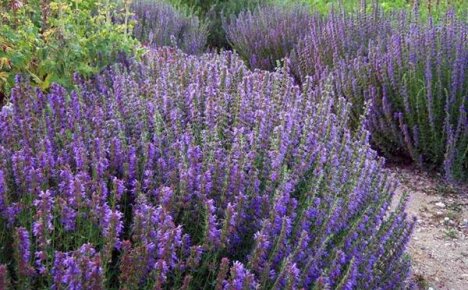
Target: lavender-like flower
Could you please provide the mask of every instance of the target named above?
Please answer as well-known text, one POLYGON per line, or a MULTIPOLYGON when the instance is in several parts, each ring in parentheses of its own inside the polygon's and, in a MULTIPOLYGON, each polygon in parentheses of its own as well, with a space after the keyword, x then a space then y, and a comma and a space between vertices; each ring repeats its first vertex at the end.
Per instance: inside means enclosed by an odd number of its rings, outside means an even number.
POLYGON ((18 274, 24 277, 28 277, 33 273, 33 269, 30 264, 31 260, 31 245, 29 233, 24 227, 20 227, 16 229, 16 235, 15 244, 17 259, 18 274))
POLYGON ((258 285, 253 274, 248 271, 243 264, 237 261, 234 261, 233 265, 230 270, 230 278, 226 281, 223 290, 245 289, 257 289, 258 285))
POLYGON ((38 268, 39 274, 45 274, 47 271, 46 265, 49 258, 47 255, 51 241, 49 237, 54 228, 52 222, 53 217, 52 215, 52 211, 54 204, 54 199, 50 190, 40 191, 38 198, 32 203, 36 208, 36 214, 35 216, 36 220, 33 224, 33 228, 32 230, 33 234, 36 238, 38 246, 35 255, 35 263, 38 268))
POLYGON ((0 216, 4 216, 5 215, 6 203, 6 195, 7 191, 4 174, 3 171, 0 170, 0 216))

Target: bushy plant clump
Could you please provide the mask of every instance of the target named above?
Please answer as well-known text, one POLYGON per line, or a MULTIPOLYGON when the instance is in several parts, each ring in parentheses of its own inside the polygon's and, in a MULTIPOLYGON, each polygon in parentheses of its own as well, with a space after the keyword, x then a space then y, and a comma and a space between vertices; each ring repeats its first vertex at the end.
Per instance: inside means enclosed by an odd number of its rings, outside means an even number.
POLYGON ((232 46, 247 62, 251 68, 258 68, 268 70, 273 70, 277 65, 279 61, 288 55, 298 41, 305 35, 313 17, 309 11, 305 6, 297 5, 293 5, 289 7, 276 5, 266 5, 259 8, 253 11, 245 11, 236 16, 231 17, 224 25, 227 37, 232 46))
POLYGON ((408 156, 420 165, 430 166, 441 169, 449 180, 457 179, 466 180, 468 176, 468 126, 467 107, 468 85, 468 27, 465 21, 459 20, 452 14, 448 14, 442 23, 413 24, 409 30, 399 29, 392 34, 387 43, 381 41, 370 47, 367 58, 358 58, 351 62, 344 63, 333 72, 336 90, 339 95, 343 95, 353 102, 356 110, 361 110, 364 101, 370 101, 372 105, 369 121, 373 141, 381 150, 390 155, 401 154, 408 156))
POLYGON ((195 54, 201 53, 205 49, 208 35, 208 29, 207 24, 202 22, 195 15, 187 16, 177 10, 165 1, 161 0, 137 0, 132 2, 132 7, 137 23, 134 30, 134 36, 144 44, 154 47, 169 46, 175 44, 186 53, 195 54))
POLYGON ((73 74, 77 72, 84 76, 91 76, 114 62, 123 54, 133 56, 141 53, 138 43, 131 35, 133 24, 128 10, 117 11, 115 5, 103 0, 97 1, 86 0, 80 1, 41 1, 37 0, 23 1, 8 1, 2 0, 0 4, 0 107, 2 98, 8 96, 10 90, 14 85, 15 75, 22 74, 30 80, 32 84, 45 90, 54 82, 69 88, 73 85, 73 74), (115 17, 123 19, 122 23, 117 24, 111 20, 115 17))
POLYGON ((396 14, 392 15, 383 13, 378 6, 373 6, 371 12, 364 11, 354 12, 351 13, 344 10, 333 10, 325 17, 321 19, 317 17, 307 28, 307 32, 304 37, 299 39, 291 54, 289 66, 291 67, 291 71, 300 81, 304 81, 307 77, 312 77, 317 80, 321 78, 323 73, 328 74, 328 70, 343 62, 349 62, 359 56, 367 56, 369 44, 378 41, 384 42, 391 35, 394 25, 397 25, 400 29, 404 29, 405 16, 396 14), (401 23, 393 23, 396 20, 401 23))
MULTIPOLYGON (((56 84, 47 95, 19 80, 11 96, 12 103, 1 110, 0 117, 0 264, 7 264, 11 285, 28 288, 52 287, 56 289, 100 289, 104 287, 127 289, 295 289, 299 288, 374 289, 394 289, 405 286, 409 265, 404 250, 413 226, 404 213, 404 199, 393 211, 389 209, 395 187, 382 168, 383 162, 368 145, 368 134, 364 129, 352 135, 346 127, 349 106, 342 100, 324 96, 313 100, 299 89, 287 75, 281 72, 249 71, 240 59, 230 52, 193 57, 168 48, 149 54, 147 64, 129 63, 115 67, 98 76, 91 82, 78 81, 78 90, 69 94, 56 84)), ((7 267, 0 266, 3 278, 7 267)))

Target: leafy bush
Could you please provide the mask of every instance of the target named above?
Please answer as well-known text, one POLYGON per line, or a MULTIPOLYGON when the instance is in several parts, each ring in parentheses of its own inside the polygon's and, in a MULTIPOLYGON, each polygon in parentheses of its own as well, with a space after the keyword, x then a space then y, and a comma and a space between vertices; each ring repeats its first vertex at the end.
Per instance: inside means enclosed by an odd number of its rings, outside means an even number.
POLYGON ((254 11, 246 11, 242 12, 236 17, 232 17, 224 24, 227 37, 232 46, 248 63, 250 67, 271 70, 276 67, 277 62, 288 55, 298 40, 305 35, 312 19, 311 15, 305 7, 295 5, 291 7, 279 6, 268 6, 260 7, 254 11))
POLYGON ((0 93, 6 96, 14 84, 15 75, 21 73, 31 80, 33 84, 43 89, 47 89, 52 82, 56 82, 68 88, 72 85, 73 72, 77 72, 85 76, 89 76, 98 72, 107 65, 114 62, 122 53, 130 55, 139 54, 138 42, 130 37, 132 23, 127 21, 119 25, 112 23, 112 17, 118 15, 128 20, 129 14, 120 15, 114 10, 114 6, 102 1, 46 1, 32 0, 25 4, 20 1, 3 1, 0 10, 2 21, 0 28, 0 93))
POLYGON ((205 49, 208 34, 207 25, 199 20, 197 16, 187 16, 177 10, 169 4, 164 1, 158 0, 137 0, 132 3, 132 8, 134 12, 137 23, 134 30, 134 36, 143 43, 155 47, 172 45, 174 41, 179 48, 188 53, 195 54, 201 53, 205 49))
POLYGON ((383 162, 369 146, 365 129, 353 135, 346 129, 348 105, 342 100, 335 101, 325 95, 314 99, 304 95, 287 75, 281 72, 249 71, 240 59, 229 52, 194 57, 166 48, 148 55, 147 65, 129 62, 109 70, 88 82, 78 80, 78 91, 69 94, 61 87, 54 85, 47 95, 20 81, 11 96, 12 103, 0 112, 0 216, 1 245, 0 264, 8 264, 12 284, 28 288, 45 287, 83 289, 113 288, 228 289, 293 289, 297 288, 390 289, 404 287, 410 265, 403 251, 414 223, 406 221, 403 199, 394 212, 389 210, 394 188, 383 169, 383 162))
POLYGON ((373 141, 379 148, 390 155, 405 154, 420 165, 436 167, 442 169, 448 179, 468 179, 468 128, 467 107, 468 85, 468 25, 462 20, 458 20, 452 14, 448 14, 445 20, 439 24, 414 24, 408 32, 401 28, 392 35, 388 43, 379 42, 372 46, 366 59, 360 58, 336 68, 334 72, 335 86, 338 94, 346 96, 355 103, 356 110, 360 110, 364 100, 371 100, 374 105, 370 115, 369 126, 372 131, 373 141))

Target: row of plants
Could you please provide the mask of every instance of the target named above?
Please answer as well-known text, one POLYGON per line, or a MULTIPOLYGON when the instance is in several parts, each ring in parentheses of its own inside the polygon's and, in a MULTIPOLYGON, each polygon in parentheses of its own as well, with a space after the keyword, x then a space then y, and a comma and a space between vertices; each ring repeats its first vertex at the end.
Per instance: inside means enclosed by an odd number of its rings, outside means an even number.
MULTIPOLYGON (((72 88, 72 78, 74 71, 86 76, 95 74, 118 59, 120 55, 140 56, 144 53, 137 40, 146 45, 155 46, 175 45, 189 53, 200 53, 209 48, 234 48, 245 57, 255 54, 253 67, 270 68, 276 66, 277 61, 289 53, 293 43, 309 29, 298 29, 307 22, 305 14, 326 13, 330 5, 327 1, 303 1, 304 5, 276 0, 229 0, 192 1, 182 0, 63 0, 45 1, 1 0, 0 15, 2 23, 0 30, 0 103, 4 102, 14 84, 14 78, 17 73, 25 74, 39 87, 46 90, 54 81, 68 88, 72 88), (293 26, 283 31, 289 34, 282 39, 272 33, 266 33, 266 38, 244 39, 238 35, 244 33, 249 34, 249 28, 241 26, 250 24, 257 34, 265 33, 275 22, 293 26), (260 5, 277 4, 270 8, 271 16, 255 11, 260 5), (287 20, 296 16, 300 19, 297 22, 287 20), (258 41, 258 47, 248 47, 258 41), (249 51, 253 49, 263 50, 259 52, 249 51), (264 20, 255 23, 256 18, 264 20)), ((358 6, 356 1, 345 1, 340 4, 348 10, 358 6)), ((462 2, 455 1, 451 4, 461 8, 456 11, 464 11, 462 2)), ((432 6, 438 7, 444 4, 433 4, 421 4, 420 7, 432 6)), ((382 7, 388 6, 385 2, 379 2, 382 7)), ((405 7, 402 2, 398 7, 405 7)), ((440 10, 447 10, 444 5, 440 10)))
MULTIPOLYGON (((388 158, 410 159, 421 167, 427 167, 441 171, 449 181, 468 179, 468 145, 466 98, 468 94, 467 67, 467 22, 450 11, 437 21, 431 19, 425 20, 413 12, 403 10, 386 12, 378 4, 353 12, 342 10, 333 10, 327 15, 311 13, 308 7, 303 5, 268 5, 234 14, 223 20, 223 27, 228 41, 234 50, 253 68, 275 70, 286 57, 288 68, 300 84, 307 78, 313 78, 315 87, 325 82, 332 74, 334 93, 337 97, 345 96, 353 105, 352 116, 353 122, 358 122, 366 102, 370 107, 368 126, 372 133, 372 144, 388 158)), ((197 42, 198 54, 206 43, 197 42)), ((205 30, 205 37, 197 39, 206 40, 209 32, 205 30)), ((155 24, 156 31, 160 30, 160 24, 155 24)), ((164 43, 169 45, 169 36, 164 43)), ((192 52, 181 45, 188 52, 192 52)))
POLYGON ((226 32, 223 28, 223 19, 232 17, 236 17, 242 12, 251 11, 260 6, 269 5, 288 7, 292 7, 300 5, 310 12, 326 15, 331 11, 339 9, 343 9, 347 11, 357 11, 370 10, 373 4, 377 5, 385 11, 400 10, 412 10, 417 11, 418 15, 424 19, 431 17, 434 19, 440 19, 450 9, 455 9, 460 15, 464 15, 468 9, 467 2, 463 0, 447 0, 443 1, 431 0, 372 0, 368 1, 364 0, 342 0, 338 1, 334 0, 146 0, 146 2, 164 2, 169 3, 178 9, 182 11, 188 16, 197 18, 207 25, 208 29, 208 33, 207 46, 211 48, 223 48, 227 49, 231 48, 231 44, 226 36, 226 32))
POLYGON ((413 224, 404 213, 405 197, 401 199, 398 206, 390 208, 394 195, 394 185, 383 168, 383 160, 369 147, 369 134, 364 128, 351 132, 347 126, 350 108, 345 100, 301 91, 286 72, 250 71, 239 57, 230 52, 190 56, 171 48, 162 48, 146 55, 144 63, 129 61, 117 65, 88 81, 76 77, 76 90, 70 93, 60 85, 53 85, 47 94, 19 78, 11 96, 11 102, 0 112, 0 274, 0 288, 15 287, 25 289, 302 289, 393 289, 407 287, 410 261, 404 252, 413 224))
MULTIPOLYGON (((308 14, 301 5, 296 8, 263 7, 251 12, 242 13, 227 23, 227 35, 233 47, 251 67, 272 70, 282 61, 299 83, 308 84, 313 82, 312 89, 319 90, 321 86, 331 80, 334 96, 344 97, 353 104, 351 124, 359 121, 366 105, 370 107, 367 125, 372 134, 372 144, 388 158, 398 157, 410 159, 420 166, 439 170, 451 181, 468 179, 468 122, 467 111, 468 81, 468 23, 450 11, 438 21, 423 20, 417 15, 404 11, 383 12, 377 5, 370 11, 364 10, 360 12, 333 11, 327 16, 308 14)), ((308 90, 309 86, 303 86, 303 90, 308 90)))
POLYGON ((446 19, 438 25, 429 22, 423 26, 411 25, 405 33, 403 28, 389 37, 387 41, 381 40, 370 46, 366 57, 358 57, 352 61, 339 63, 331 72, 335 81, 336 94, 346 96, 353 104, 355 111, 362 111, 365 102, 371 102, 371 108, 368 120, 368 127, 372 133, 372 142, 387 156, 403 156, 412 160, 422 168, 431 169, 438 168, 449 181, 459 180, 468 181, 468 29, 468 25, 448 14, 446 19))

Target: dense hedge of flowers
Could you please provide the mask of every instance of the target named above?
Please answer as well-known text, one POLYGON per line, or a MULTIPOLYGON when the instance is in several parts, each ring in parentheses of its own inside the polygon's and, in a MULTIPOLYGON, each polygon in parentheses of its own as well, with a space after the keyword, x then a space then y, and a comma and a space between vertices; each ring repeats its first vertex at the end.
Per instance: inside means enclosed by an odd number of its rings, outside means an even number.
POLYGON ((381 13, 376 5, 371 12, 345 13, 336 13, 332 11, 325 19, 314 19, 305 37, 299 40, 288 61, 290 71, 300 83, 312 81, 315 90, 320 90, 324 82, 331 80, 334 95, 346 98, 354 104, 350 112, 352 120, 359 121, 367 102, 371 107, 368 119, 368 126, 372 133, 372 143, 388 157, 409 158, 421 166, 438 169, 443 172, 448 180, 466 180, 468 176, 468 124, 466 103, 468 94, 468 65, 467 24, 450 12, 439 22, 423 21, 417 15, 401 12, 388 14, 381 13))
POLYGON ((371 12, 363 11, 352 13, 341 10, 332 10, 325 18, 317 18, 305 29, 307 32, 304 37, 300 38, 295 46, 290 58, 290 65, 292 73, 302 82, 309 76, 320 78, 321 74, 328 69, 334 67, 340 63, 352 60, 358 56, 366 56, 368 52, 368 47, 370 43, 377 41, 385 41, 392 33, 395 20, 399 21, 399 28, 403 28, 405 20, 404 15, 397 15, 401 17, 392 18, 398 14, 389 15, 382 12, 377 5, 373 7, 371 12))
POLYGON ((389 210, 395 187, 382 168, 383 162, 368 145, 368 132, 363 129, 352 135, 346 127, 349 106, 345 102, 324 95, 313 99, 299 90, 285 73, 248 70, 239 58, 228 52, 193 57, 168 48, 149 54, 147 64, 129 63, 115 67, 86 83, 77 79, 78 89, 70 94, 57 85, 46 95, 19 80, 11 96, 12 103, 2 109, 0 116, 0 283, 26 288, 81 289, 100 289, 107 287, 126 289, 295 289, 299 288, 370 289, 394 289, 405 286, 410 264, 404 253, 413 225, 404 212, 404 198, 394 210, 389 210))
POLYGON ((266 5, 258 8, 253 11, 246 11, 242 12, 237 16, 230 17, 224 25, 227 37, 233 48, 244 58, 251 68, 256 68, 272 70, 277 66, 277 62, 289 55, 295 44, 305 35, 313 17, 306 6, 296 5, 289 7, 278 5, 266 5))
POLYGON ((468 118, 467 114, 468 82, 468 25, 450 14, 440 23, 412 24, 409 30, 400 29, 391 34, 387 42, 379 41, 369 46, 369 52, 366 58, 357 58, 350 62, 342 62, 333 72, 337 94, 345 96, 354 103, 355 110, 362 111, 364 100, 370 100, 372 107, 369 117, 369 127, 372 132, 372 140, 380 149, 390 155, 401 154, 408 156, 420 165, 430 165, 441 169, 449 180, 458 179, 468 179, 468 118))
POLYGON ((172 6, 163 0, 137 0, 132 2, 132 9, 137 22, 134 31, 134 36, 143 43, 152 47, 158 47, 167 46, 175 44, 186 53, 195 54, 203 52, 207 43, 208 31, 207 25, 201 21, 195 16, 187 16, 177 10, 172 6))

